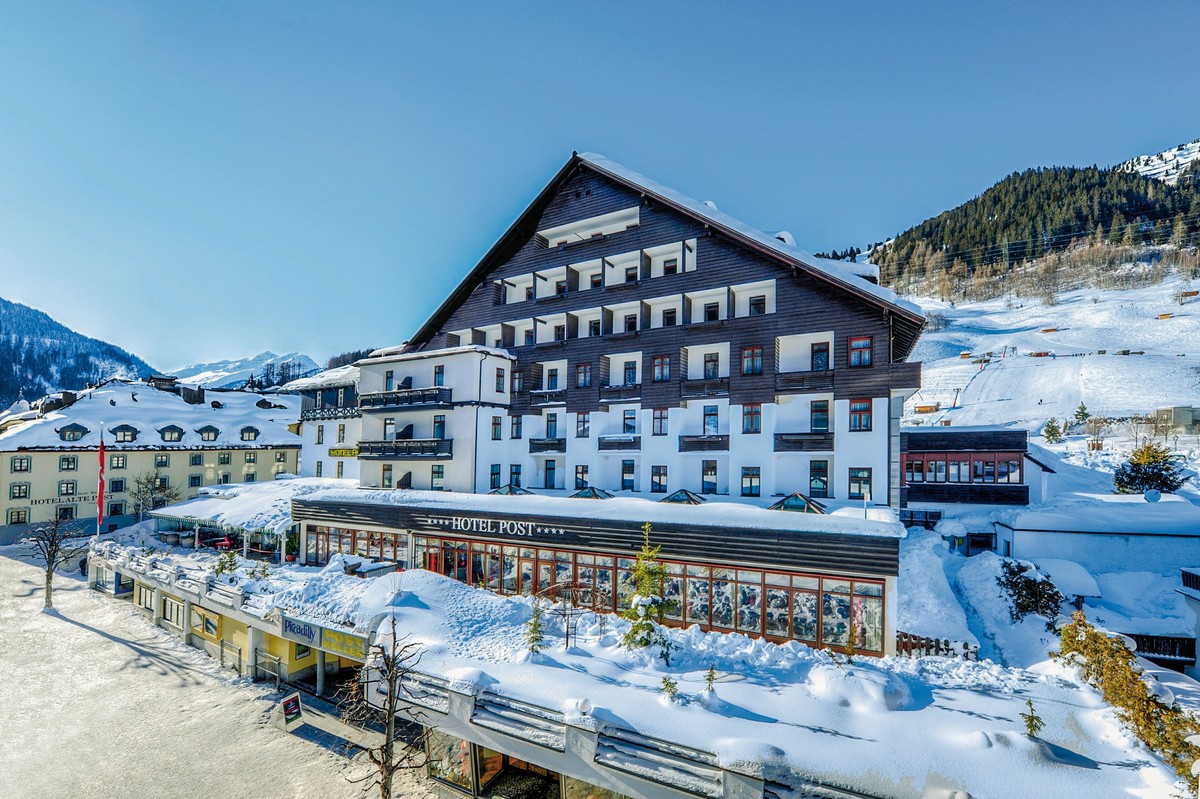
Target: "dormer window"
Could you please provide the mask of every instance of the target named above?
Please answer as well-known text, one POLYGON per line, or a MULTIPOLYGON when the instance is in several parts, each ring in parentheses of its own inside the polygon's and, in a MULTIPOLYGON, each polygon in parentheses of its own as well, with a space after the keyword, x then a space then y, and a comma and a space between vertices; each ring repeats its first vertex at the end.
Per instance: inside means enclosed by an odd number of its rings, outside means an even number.
POLYGON ((81 440, 83 436, 89 432, 89 429, 77 423, 72 423, 55 431, 59 434, 61 441, 72 442, 81 440))
POLYGON ((163 442, 172 443, 176 443, 181 441, 184 430, 176 425, 170 425, 158 431, 163 442))
POLYGON ((123 424, 112 428, 114 439, 117 443, 132 443, 137 440, 138 430, 130 425, 123 424))
POLYGON ((200 435, 201 440, 207 442, 211 442, 216 440, 220 432, 218 428, 210 425, 207 425, 195 431, 200 435))
POLYGON ((259 437, 259 432, 256 428, 250 427, 245 427, 241 429, 241 441, 254 441, 259 437))

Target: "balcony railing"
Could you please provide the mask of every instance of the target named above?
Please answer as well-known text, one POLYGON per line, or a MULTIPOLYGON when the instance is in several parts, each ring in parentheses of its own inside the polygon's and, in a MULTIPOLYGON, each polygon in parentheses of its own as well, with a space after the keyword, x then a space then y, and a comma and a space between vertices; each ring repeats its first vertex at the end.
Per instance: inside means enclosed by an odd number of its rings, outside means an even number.
POLYGON ((720 378, 685 380, 681 383, 681 396, 685 398, 727 396, 729 391, 729 377, 720 378))
POLYGON ((825 452, 834 450, 834 433, 820 432, 810 433, 777 433, 774 437, 774 452, 825 452))
POLYGON ((775 374, 776 391, 819 391, 832 390, 834 386, 834 370, 823 370, 821 371, 783 372, 775 374))
POLYGON ((633 451, 640 450, 641 446, 641 439, 640 435, 628 434, 614 434, 598 437, 598 451, 633 451))
POLYGON ((439 459, 452 457, 452 439, 409 439, 405 440, 365 441, 359 442, 359 457, 369 459, 396 459, 400 460, 439 459))
POLYGON ((529 451, 531 454, 544 453, 565 453, 566 447, 566 438, 529 438, 529 451))
POLYGON ((345 406, 343 407, 331 406, 316 408, 307 408, 302 410, 300 418, 302 421, 327 420, 356 417, 361 415, 360 410, 357 406, 345 406))
POLYGON ((565 404, 566 400, 566 389, 540 389, 530 391, 530 403, 535 406, 559 404, 565 404))
POLYGON ((711 434, 707 435, 679 435, 679 452, 729 451, 730 435, 722 435, 711 434))
POLYGON ((612 386, 602 386, 599 391, 601 402, 615 402, 632 400, 640 397, 641 391, 641 383, 636 384, 632 384, 612 386))
POLYGON ((402 408, 420 408, 449 407, 452 402, 452 389, 447 387, 432 387, 428 388, 406 389, 364 394, 360 396, 360 408, 366 411, 402 408))

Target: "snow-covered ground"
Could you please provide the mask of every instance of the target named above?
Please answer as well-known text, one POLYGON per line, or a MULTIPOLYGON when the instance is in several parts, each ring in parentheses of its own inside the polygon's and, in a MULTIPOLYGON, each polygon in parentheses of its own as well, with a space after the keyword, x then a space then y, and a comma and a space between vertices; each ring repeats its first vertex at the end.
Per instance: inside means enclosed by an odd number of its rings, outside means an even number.
MULTIPOLYGON (((24 546, 0 547, 0 767, 0 795, 12 799, 72 799, 107 796, 128 799, 247 797, 270 799, 362 797, 361 789, 346 778, 362 774, 362 768, 314 743, 284 732, 268 723, 279 694, 220 670, 216 662, 143 619, 128 603, 87 590, 78 576, 58 575, 54 613, 42 613, 41 572, 28 562, 24 546)), ((395 791, 397 796, 420 798, 429 795, 411 780, 395 791)))

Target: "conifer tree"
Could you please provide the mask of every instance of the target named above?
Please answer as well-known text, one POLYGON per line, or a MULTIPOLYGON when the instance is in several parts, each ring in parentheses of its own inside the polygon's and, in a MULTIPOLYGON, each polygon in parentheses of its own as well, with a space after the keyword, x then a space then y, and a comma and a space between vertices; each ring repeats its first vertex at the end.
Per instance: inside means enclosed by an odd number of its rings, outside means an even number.
POLYGON ((1077 424, 1083 424, 1087 422, 1090 417, 1090 414, 1082 400, 1074 413, 1074 419, 1077 424))
POLYGON ((662 546, 651 547, 650 543, 651 523, 643 524, 643 546, 637 554, 631 577, 634 593, 630 607, 620 615, 632 623, 623 638, 622 645, 630 649, 644 648, 653 645, 661 647, 660 656, 669 666, 671 646, 660 627, 668 607, 664 595, 666 567, 657 560, 662 546))
POLYGON ((1042 434, 1045 439, 1048 443, 1059 443, 1063 440, 1064 436, 1057 419, 1052 417, 1048 420, 1043 429, 1042 434))
POLYGON ((528 650, 532 654, 537 654, 545 648, 544 642, 545 638, 541 618, 541 610, 540 603, 535 599, 533 605, 533 613, 526 625, 525 638, 528 650))
POLYGON ((1179 456, 1173 454, 1164 446, 1148 440, 1133 451, 1128 461, 1117 467, 1113 479, 1116 492, 1122 494, 1144 493, 1151 489, 1166 492, 1176 492, 1186 480, 1179 465, 1179 456))
POLYGON ((1026 731, 1026 735, 1031 738, 1036 737, 1044 727, 1044 722, 1037 713, 1031 699, 1027 698, 1026 703, 1029 712, 1019 714, 1025 723, 1026 731))

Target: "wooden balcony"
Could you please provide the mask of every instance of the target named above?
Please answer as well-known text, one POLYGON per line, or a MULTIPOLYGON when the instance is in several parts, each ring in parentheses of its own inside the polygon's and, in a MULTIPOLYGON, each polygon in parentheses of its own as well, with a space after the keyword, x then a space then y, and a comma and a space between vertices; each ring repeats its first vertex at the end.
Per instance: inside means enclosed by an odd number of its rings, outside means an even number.
POLYGON ((832 452, 834 448, 834 434, 829 432, 822 432, 810 433, 776 433, 774 437, 774 452, 832 452))
POLYGON ((532 454, 545 453, 565 453, 566 447, 566 438, 529 438, 529 451, 532 454))
POLYGON ((452 458, 452 439, 407 439, 405 440, 365 441, 359 442, 359 457, 363 459, 386 460, 434 460, 452 458))
POLYGON ((408 389, 364 394, 360 396, 360 409, 364 411, 378 411, 414 408, 449 408, 452 403, 452 389, 447 387, 432 387, 428 388, 408 389))
POLYGON ((639 435, 625 434, 613 434, 615 435, 601 436, 598 439, 598 451, 638 451, 641 447, 641 438, 639 435))
POLYGON ((346 406, 342 407, 332 406, 325 406, 319 408, 315 407, 302 409, 300 419, 303 421, 309 421, 330 420, 357 417, 362 415, 358 406, 346 406))
POLYGON ((730 435, 721 435, 711 434, 709 435, 679 435, 679 452, 687 452, 729 451, 730 435))
POLYGON ((611 386, 603 386, 599 388, 600 400, 601 403, 610 403, 635 400, 641 397, 641 384, 635 384, 611 386))
POLYGON ((720 397, 729 395, 729 377, 722 378, 684 380, 681 384, 681 398, 687 398, 720 397))
POLYGON ((834 370, 823 370, 821 371, 784 372, 775 374, 775 381, 776 391, 791 392, 830 391, 834 386, 834 370))
POLYGON ((534 406, 561 405, 566 403, 566 389, 539 389, 529 391, 530 399, 530 404, 534 406))

